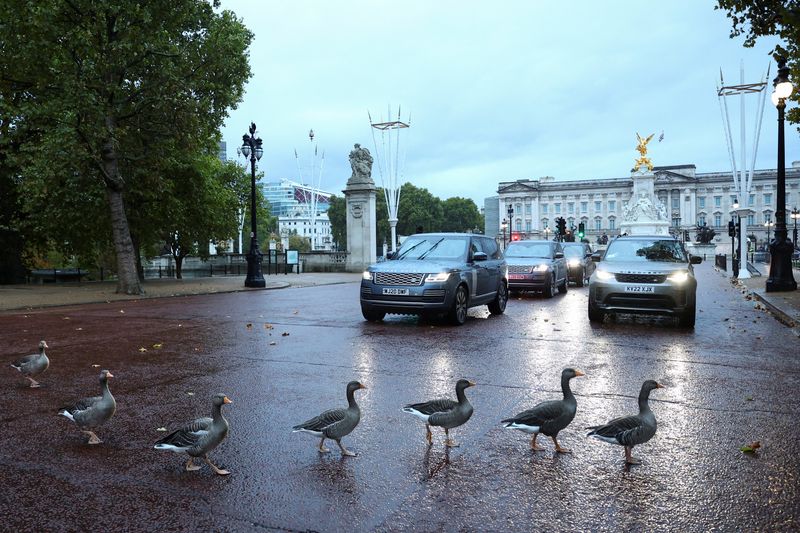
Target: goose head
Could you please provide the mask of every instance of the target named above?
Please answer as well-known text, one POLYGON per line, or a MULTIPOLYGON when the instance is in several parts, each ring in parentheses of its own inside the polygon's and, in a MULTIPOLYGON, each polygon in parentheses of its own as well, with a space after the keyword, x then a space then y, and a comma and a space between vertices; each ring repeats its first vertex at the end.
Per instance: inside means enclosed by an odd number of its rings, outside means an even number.
POLYGON ((348 383, 347 388, 347 393, 350 394, 354 393, 357 390, 362 389, 366 389, 367 387, 362 384, 358 381, 352 381, 348 383))
POLYGON ((585 373, 577 369, 571 368, 565 368, 562 372, 562 378, 572 379, 576 377, 585 376, 585 373))
POLYGON ((465 379, 460 379, 456 384, 456 389, 457 391, 461 391, 465 390, 465 389, 476 385, 476 382, 465 379))
POLYGON ((47 348, 49 348, 45 340, 41 340, 38 346, 40 351, 42 351, 47 348))
POLYGON ((233 402, 226 395, 222 393, 218 393, 213 396, 212 400, 212 404, 215 406, 220 407, 224 404, 229 404, 233 402))

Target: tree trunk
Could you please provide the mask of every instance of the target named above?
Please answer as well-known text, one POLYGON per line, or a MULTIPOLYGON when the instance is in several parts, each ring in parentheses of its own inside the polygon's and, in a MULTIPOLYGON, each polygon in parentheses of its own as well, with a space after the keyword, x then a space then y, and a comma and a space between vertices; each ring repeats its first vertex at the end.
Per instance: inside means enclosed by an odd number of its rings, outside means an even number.
POLYGON ((176 279, 182 279, 182 264, 184 257, 182 254, 178 254, 174 256, 176 268, 176 279))
POLYGON ((137 274, 140 282, 143 283, 145 279, 144 271, 141 259, 141 247, 139 241, 135 236, 136 235, 131 234, 131 238, 133 246, 136 265, 137 274))

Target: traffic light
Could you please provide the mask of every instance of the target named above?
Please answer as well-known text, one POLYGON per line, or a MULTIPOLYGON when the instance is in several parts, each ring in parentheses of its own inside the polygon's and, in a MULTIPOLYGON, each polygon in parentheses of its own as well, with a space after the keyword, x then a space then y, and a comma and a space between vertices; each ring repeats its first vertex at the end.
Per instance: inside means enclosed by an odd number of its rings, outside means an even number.
POLYGON ((728 234, 731 238, 736 236, 736 226, 734 221, 730 220, 728 223, 728 234))
POLYGON ((578 228, 578 235, 579 239, 583 239, 585 235, 585 224, 582 222, 580 222, 578 228))
POLYGON ((566 220, 562 217, 560 217, 556 220, 558 233, 562 236, 566 234, 566 220))

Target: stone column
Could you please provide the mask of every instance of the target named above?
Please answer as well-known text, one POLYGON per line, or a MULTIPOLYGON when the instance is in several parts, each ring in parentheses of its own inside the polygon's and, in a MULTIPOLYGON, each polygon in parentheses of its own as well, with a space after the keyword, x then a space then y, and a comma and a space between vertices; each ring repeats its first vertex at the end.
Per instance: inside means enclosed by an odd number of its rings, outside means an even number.
POLYGON ((346 200, 347 257, 346 270, 350 272, 360 272, 376 261, 376 187, 371 177, 371 168, 373 160, 368 150, 355 143, 349 157, 353 172, 343 192, 346 200))

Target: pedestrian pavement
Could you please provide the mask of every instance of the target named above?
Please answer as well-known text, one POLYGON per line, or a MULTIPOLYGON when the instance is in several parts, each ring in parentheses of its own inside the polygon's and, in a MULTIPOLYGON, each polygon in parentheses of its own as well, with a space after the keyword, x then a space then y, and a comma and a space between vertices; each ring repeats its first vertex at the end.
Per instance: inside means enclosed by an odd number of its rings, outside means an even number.
MULTIPOLYGON (((248 288, 244 286, 245 276, 216 276, 212 277, 178 279, 147 279, 143 284, 145 293, 141 295, 116 294, 116 281, 4 285, 0 285, 0 312, 6 311, 106 302, 220 293, 265 290, 258 288, 248 288)), ((265 275, 266 290, 355 282, 361 279, 361 273, 313 273, 265 275)))

